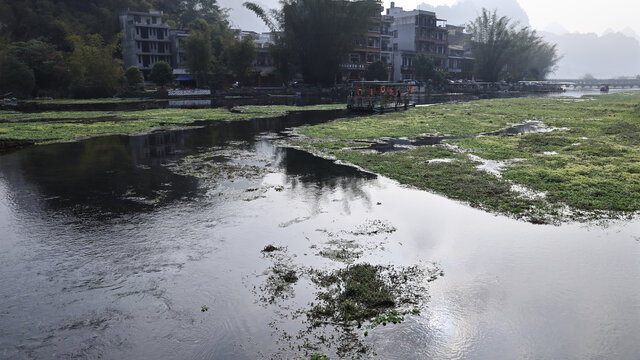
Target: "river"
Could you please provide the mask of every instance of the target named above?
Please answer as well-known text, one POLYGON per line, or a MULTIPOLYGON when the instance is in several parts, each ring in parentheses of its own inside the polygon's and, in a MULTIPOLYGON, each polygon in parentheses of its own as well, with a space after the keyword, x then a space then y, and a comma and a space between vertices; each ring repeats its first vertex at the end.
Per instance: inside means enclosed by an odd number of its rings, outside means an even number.
MULTIPOLYGON (((428 300, 418 316, 410 316, 401 324, 376 327, 363 340, 383 359, 634 359, 640 351, 640 220, 593 224, 535 225, 484 212, 434 194, 405 187, 396 182, 280 145, 288 127, 325 121, 344 113, 300 113, 278 119, 223 123, 175 131, 134 136, 107 136, 69 143, 33 147, 0 156, 0 359, 96 358, 109 359, 219 359, 300 358, 306 353, 298 347, 304 340, 304 324, 295 312, 316 298, 311 282, 302 278, 285 294, 268 299, 267 275, 277 261, 296 269, 311 267, 330 270, 346 264, 321 255, 339 240, 356 244, 357 262, 401 266, 416 265, 441 269, 445 275, 428 284, 428 300), (381 222, 396 230, 359 235, 351 230, 381 222), (275 260, 260 251, 269 243, 286 250, 275 260)), ((330 343, 320 350, 335 358, 335 349, 330 343)))

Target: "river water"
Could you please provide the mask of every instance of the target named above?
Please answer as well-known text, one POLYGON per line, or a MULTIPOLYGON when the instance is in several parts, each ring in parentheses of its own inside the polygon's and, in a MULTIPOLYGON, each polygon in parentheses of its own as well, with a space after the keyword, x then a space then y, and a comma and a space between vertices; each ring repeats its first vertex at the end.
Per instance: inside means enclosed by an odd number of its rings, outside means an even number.
MULTIPOLYGON (((213 359, 303 358, 304 322, 293 314, 316 298, 310 282, 303 278, 284 294, 269 294, 268 276, 276 261, 295 269, 310 267, 329 269, 345 267, 344 263, 322 256, 322 249, 330 249, 337 238, 350 240, 359 251, 357 262, 442 269, 445 275, 428 284, 428 299, 418 316, 409 316, 404 323, 373 328, 364 340, 383 359, 638 359, 640 343, 640 220, 598 224, 534 225, 477 210, 438 195, 401 186, 394 181, 316 157, 302 151, 278 146, 287 127, 320 122, 343 113, 300 113, 279 119, 224 123, 176 131, 135 136, 108 136, 70 143, 31 147, 0 157, 0 358, 213 359), (351 230, 382 222, 396 231, 355 235, 351 230), (260 252, 268 243, 285 249, 276 260, 260 252)), ((336 358, 335 349, 330 343, 318 349, 336 358)))

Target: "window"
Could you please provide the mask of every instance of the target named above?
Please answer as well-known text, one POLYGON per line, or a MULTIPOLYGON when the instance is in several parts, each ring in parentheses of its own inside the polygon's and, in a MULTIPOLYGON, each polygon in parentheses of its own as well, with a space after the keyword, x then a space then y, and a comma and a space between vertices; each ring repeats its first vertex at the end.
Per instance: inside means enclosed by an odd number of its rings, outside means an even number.
POLYGON ((393 35, 394 38, 398 38, 398 31, 396 30, 394 30, 393 35))
POLYGON ((155 17, 150 18, 152 19, 152 23, 155 24, 157 23, 157 18, 155 17))
POLYGON ((398 51, 398 45, 399 44, 395 43, 393 45, 393 51, 398 51))
POLYGON ((134 21, 137 23, 141 22, 141 17, 139 15, 135 15, 134 17, 134 21))
POLYGON ((368 54, 367 57, 367 63, 371 63, 375 61, 375 57, 371 54, 368 54))

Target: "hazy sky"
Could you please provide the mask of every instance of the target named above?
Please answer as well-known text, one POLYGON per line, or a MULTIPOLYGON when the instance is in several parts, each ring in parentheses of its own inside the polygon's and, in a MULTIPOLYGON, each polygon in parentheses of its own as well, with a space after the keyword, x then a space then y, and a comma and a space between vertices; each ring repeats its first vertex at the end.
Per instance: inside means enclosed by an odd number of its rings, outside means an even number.
MULTIPOLYGON (((601 34, 607 30, 622 31, 628 28, 632 29, 636 34, 640 34, 640 0, 610 0, 606 1, 594 0, 517 0, 521 6, 528 14, 532 27, 539 30, 552 29, 557 31, 563 28, 570 32, 579 32, 583 33, 592 32, 601 34)), ((249 12, 242 7, 243 0, 217 0, 222 7, 230 9, 230 19, 236 27, 248 30, 261 31, 267 31, 266 27, 249 12)), ((414 9, 421 3, 425 2, 435 6, 440 5, 450 5, 458 0, 395 0, 396 6, 400 6, 407 10, 414 9)), ((278 6, 278 0, 253 0, 268 8, 274 8, 278 6)), ((391 0, 384 0, 385 8, 389 7, 391 0)))

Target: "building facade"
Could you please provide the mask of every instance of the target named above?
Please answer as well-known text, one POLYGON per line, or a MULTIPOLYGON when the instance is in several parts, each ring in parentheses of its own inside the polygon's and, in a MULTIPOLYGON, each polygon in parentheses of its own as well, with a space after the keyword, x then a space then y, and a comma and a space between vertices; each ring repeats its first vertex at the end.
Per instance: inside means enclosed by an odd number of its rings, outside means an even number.
MULTIPOLYGON (((381 46, 383 38, 387 39, 387 36, 382 36, 384 20, 381 13, 384 8, 380 7, 373 12, 369 17, 367 32, 363 38, 356 40, 353 48, 350 52, 346 61, 340 65, 340 69, 338 82, 346 82, 350 80, 362 80, 369 65, 374 62, 381 60, 381 46)), ((388 52, 384 55, 388 56, 388 52)))
POLYGON ((184 54, 181 50, 180 43, 181 39, 187 36, 186 32, 179 30, 171 30, 168 24, 163 21, 163 11, 138 12, 126 10, 121 12, 119 18, 121 31, 124 35, 122 41, 123 60, 125 68, 132 66, 137 66, 146 78, 154 64, 159 61, 164 61, 168 63, 175 69, 174 73, 180 73, 179 69, 183 67, 184 54))
POLYGON ((393 17, 392 29, 393 65, 394 71, 392 81, 398 81, 415 79, 415 74, 413 64, 415 58, 422 55, 432 59, 437 70, 446 71, 446 65, 448 50, 448 32, 446 28, 446 20, 438 19, 434 12, 422 10, 405 11, 400 7, 395 7, 395 3, 391 1, 391 5, 386 14, 393 17))
POLYGON ((465 28, 462 26, 447 25, 449 46, 448 49, 448 56, 446 64, 447 71, 452 79, 459 80, 472 80, 474 76, 474 70, 475 60, 471 53, 471 35, 464 32, 465 28))
POLYGON ((236 37, 239 40, 250 39, 254 42, 256 47, 255 52, 255 56, 250 71, 250 76, 255 86, 272 86, 281 85, 276 75, 276 68, 274 60, 270 50, 270 46, 275 43, 276 34, 269 32, 259 33, 251 31, 239 31, 236 37))

